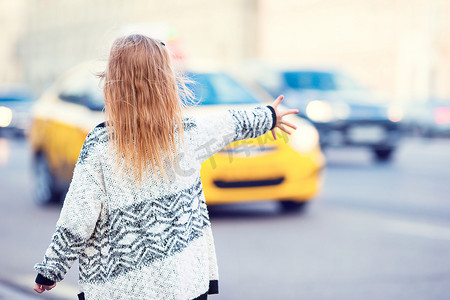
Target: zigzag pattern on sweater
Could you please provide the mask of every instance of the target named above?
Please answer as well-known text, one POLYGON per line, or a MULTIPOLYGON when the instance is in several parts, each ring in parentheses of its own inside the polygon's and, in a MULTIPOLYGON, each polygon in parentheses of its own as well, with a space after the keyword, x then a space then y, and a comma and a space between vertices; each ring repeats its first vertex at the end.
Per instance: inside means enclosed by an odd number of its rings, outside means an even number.
POLYGON ((153 199, 111 211, 107 222, 97 224, 98 235, 103 234, 103 238, 95 238, 92 246, 94 254, 89 256, 84 253, 80 259, 94 263, 90 268, 80 270, 80 279, 88 282, 99 282, 107 278, 111 279, 142 266, 148 265, 155 260, 167 257, 184 250, 191 241, 203 235, 203 229, 210 224, 208 218, 207 211, 199 201, 202 192, 200 179, 194 186, 179 193, 158 199, 153 199), (101 256, 101 250, 109 246, 108 261, 102 261, 101 256))
MULTIPOLYGON (((78 258, 79 253, 84 249, 85 241, 81 238, 73 234, 66 228, 59 226, 56 231, 52 238, 51 246, 55 249, 53 256, 45 255, 43 264, 37 264, 37 266, 43 266, 48 264, 56 267, 56 270, 68 270, 71 265, 70 261, 78 258), (67 257, 67 260, 61 260, 60 258, 61 254, 67 257)), ((52 272, 52 269, 47 269, 43 268, 42 271, 43 275, 49 278, 54 278, 58 280, 62 280, 63 278, 61 272, 52 272)))

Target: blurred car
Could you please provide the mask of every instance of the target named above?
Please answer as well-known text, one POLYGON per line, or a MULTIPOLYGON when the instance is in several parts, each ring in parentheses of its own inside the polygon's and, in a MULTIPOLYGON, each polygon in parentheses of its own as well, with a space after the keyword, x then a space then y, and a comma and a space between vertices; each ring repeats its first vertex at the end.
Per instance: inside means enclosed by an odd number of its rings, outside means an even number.
POLYGON ((450 137, 450 101, 438 100, 430 100, 430 101, 418 103, 412 103, 407 106, 405 113, 405 121, 408 131, 415 135, 419 135, 425 137, 450 137))
POLYGON ((397 146, 401 133, 399 124, 403 113, 398 107, 391 107, 376 100, 374 94, 358 85, 353 79, 340 72, 336 71, 309 69, 280 70, 265 70, 258 75, 257 82, 273 96, 283 94, 287 97, 285 105, 300 109, 300 115, 310 120, 320 132, 320 142, 323 147, 336 146, 362 146, 370 149, 374 154, 376 160, 383 161, 390 160, 397 146))
POLYGON ((17 136, 21 136, 25 135, 29 128, 31 120, 31 114, 32 98, 30 93, 25 87, 18 85, 11 86, 10 84, 6 86, 0 86, 0 131, 9 131, 17 136))
MULTIPOLYGON (((300 207, 316 194, 320 185, 320 171, 324 164, 324 159, 318 143, 318 132, 308 121, 293 115, 289 120, 299 128, 290 136, 279 133, 279 139, 274 140, 270 132, 256 139, 252 139, 236 142, 225 148, 202 165, 202 180, 208 203, 214 203, 258 200, 263 199, 278 199, 283 207, 288 209, 300 207)), ((187 74, 197 83, 189 86, 200 101, 200 105, 191 109, 191 113, 205 114, 209 112, 231 108, 249 108, 255 106, 261 99, 261 95, 257 95, 236 80, 225 73, 213 72, 187 74)))
MULTIPOLYGON (((256 139, 236 142, 227 147, 202 164, 201 176, 206 197, 208 204, 274 199, 280 200, 281 207, 288 210, 299 209, 316 194, 321 184, 320 171, 324 164, 324 159, 319 147, 317 130, 307 121, 293 115, 289 120, 300 128, 289 138, 279 132, 279 139, 275 142, 270 133, 256 139)), ((88 131, 104 119, 102 109, 104 103, 101 90, 96 79, 86 66, 82 66, 73 70, 56 82, 54 86, 44 94, 35 107, 34 121, 31 133, 31 140, 33 146, 37 184, 36 195, 38 202, 43 203, 58 201, 67 188, 78 155, 88 131)), ((254 106, 258 104, 257 98, 247 89, 225 73, 191 73, 186 74, 197 83, 188 84, 201 104, 190 109, 191 114, 203 114, 232 107, 237 108, 254 106)))

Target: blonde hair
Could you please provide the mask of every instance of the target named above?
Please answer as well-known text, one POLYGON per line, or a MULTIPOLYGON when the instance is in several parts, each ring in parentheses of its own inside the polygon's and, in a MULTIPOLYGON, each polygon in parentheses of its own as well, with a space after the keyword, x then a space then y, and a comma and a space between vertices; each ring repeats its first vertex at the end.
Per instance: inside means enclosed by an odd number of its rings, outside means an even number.
POLYGON ((112 46, 105 72, 101 76, 104 80, 104 90, 106 120, 109 130, 109 136, 116 148, 119 162, 123 159, 123 169, 135 176, 137 182, 141 183, 143 176, 148 170, 149 166, 155 173, 157 166, 161 173, 165 178, 164 164, 168 156, 173 165, 177 152, 176 137, 183 138, 182 109, 183 105, 179 94, 184 92, 189 97, 187 90, 179 87, 184 85, 172 68, 170 53, 162 42, 143 35, 134 34, 116 39, 112 46))

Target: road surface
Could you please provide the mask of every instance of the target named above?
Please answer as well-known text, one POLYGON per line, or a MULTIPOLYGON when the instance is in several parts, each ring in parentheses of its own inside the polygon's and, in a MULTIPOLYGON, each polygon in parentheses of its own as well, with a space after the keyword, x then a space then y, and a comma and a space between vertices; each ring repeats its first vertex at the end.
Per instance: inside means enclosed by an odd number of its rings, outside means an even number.
MULTIPOLYGON (((327 151, 328 162, 322 191, 303 214, 281 214, 274 202, 210 207, 210 211, 220 270, 220 294, 210 298, 218 300, 253 299, 257 300, 294 299, 334 300, 339 299, 409 299, 450 299, 450 140, 430 140, 410 139, 405 141, 391 164, 377 164, 372 161, 370 154, 362 149, 337 149, 327 151)), ((68 273, 66 279, 53 290, 36 298, 32 289, 35 274, 32 266, 41 260, 51 238, 61 206, 40 207, 32 202, 32 178, 30 152, 25 140, 0 138, 0 234, 2 243, 0 250, 0 299, 74 299, 77 292, 77 270, 75 265, 68 273)))

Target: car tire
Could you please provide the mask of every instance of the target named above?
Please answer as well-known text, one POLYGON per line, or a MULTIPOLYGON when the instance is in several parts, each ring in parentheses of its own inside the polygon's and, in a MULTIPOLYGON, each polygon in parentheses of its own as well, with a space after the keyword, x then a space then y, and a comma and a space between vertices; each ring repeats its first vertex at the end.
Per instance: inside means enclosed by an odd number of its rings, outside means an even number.
POLYGON ((394 152, 394 149, 392 148, 389 148, 385 149, 374 149, 374 153, 376 161, 381 162, 387 162, 391 160, 394 152))
POLYGON ((306 207, 308 202, 301 202, 284 200, 283 201, 279 201, 280 207, 282 211, 282 212, 287 213, 301 212, 305 210, 306 207))
POLYGON ((34 174, 35 178, 34 185, 34 199, 37 204, 42 205, 46 205, 60 202, 61 194, 57 188, 57 186, 53 176, 50 171, 47 160, 43 154, 39 154, 35 157, 34 164, 34 174))

